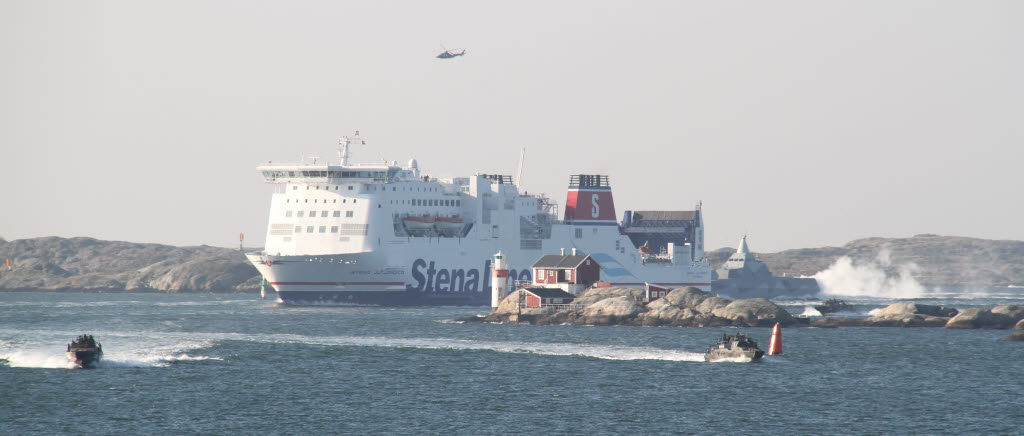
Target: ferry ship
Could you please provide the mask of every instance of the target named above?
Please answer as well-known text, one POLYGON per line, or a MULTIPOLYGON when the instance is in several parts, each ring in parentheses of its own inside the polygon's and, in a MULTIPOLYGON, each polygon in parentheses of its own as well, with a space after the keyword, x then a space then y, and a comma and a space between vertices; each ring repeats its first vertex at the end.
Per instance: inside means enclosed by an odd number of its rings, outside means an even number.
POLYGON ((559 220, 558 205, 545 196, 521 192, 509 175, 479 174, 467 177, 435 178, 421 171, 415 158, 402 167, 398 163, 350 164, 350 149, 366 143, 357 134, 339 140, 339 165, 308 163, 257 166, 266 183, 277 184, 272 197, 264 250, 245 254, 285 303, 301 305, 322 304, 407 306, 490 305, 491 257, 500 250, 509 262, 509 280, 531 280, 530 266, 543 255, 573 249, 591 255, 601 266, 601 280, 616 286, 642 286, 647 283, 670 287, 694 286, 710 292, 711 268, 704 256, 703 221, 700 204, 687 211, 624 211, 622 222, 617 221, 608 175, 571 175, 563 214, 559 220))

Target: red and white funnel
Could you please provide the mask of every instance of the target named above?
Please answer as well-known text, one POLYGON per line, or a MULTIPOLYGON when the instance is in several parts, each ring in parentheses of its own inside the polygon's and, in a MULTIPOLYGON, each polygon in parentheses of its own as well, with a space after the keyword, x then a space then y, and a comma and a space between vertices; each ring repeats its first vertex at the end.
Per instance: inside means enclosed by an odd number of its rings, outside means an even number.
POLYGON ((783 354, 782 340, 781 333, 781 326, 776 322, 773 328, 769 346, 768 355, 778 355, 783 354))
POLYGON ((578 225, 616 225, 616 217, 608 175, 571 175, 567 195, 564 218, 566 222, 578 225))

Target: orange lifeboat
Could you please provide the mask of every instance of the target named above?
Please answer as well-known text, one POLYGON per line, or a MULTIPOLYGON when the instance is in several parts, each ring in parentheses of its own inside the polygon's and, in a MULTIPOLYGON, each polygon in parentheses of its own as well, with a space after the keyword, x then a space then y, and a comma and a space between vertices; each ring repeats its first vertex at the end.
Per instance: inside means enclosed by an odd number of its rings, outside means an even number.
POLYGON ((438 233, 447 236, 454 235, 461 231, 464 226, 464 220, 458 215, 454 215, 450 217, 437 217, 434 222, 434 226, 438 233))
POLYGON ((419 216, 409 216, 403 219, 403 222, 407 231, 411 233, 421 233, 426 231, 432 229, 435 221, 434 217, 428 214, 426 214, 419 216))

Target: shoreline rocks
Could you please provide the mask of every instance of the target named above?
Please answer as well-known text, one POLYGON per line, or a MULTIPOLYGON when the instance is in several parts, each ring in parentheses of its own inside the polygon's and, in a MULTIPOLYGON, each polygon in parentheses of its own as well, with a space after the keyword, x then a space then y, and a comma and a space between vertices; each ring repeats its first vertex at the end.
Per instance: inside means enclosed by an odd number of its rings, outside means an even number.
POLYGON ((777 322, 785 327, 798 322, 791 314, 765 298, 733 300, 715 296, 693 287, 674 289, 665 297, 646 304, 640 301, 642 290, 627 288, 593 288, 580 294, 569 309, 556 311, 546 308, 518 308, 520 291, 515 291, 501 301, 497 309, 487 316, 462 318, 457 320, 467 322, 522 323, 540 325, 564 324, 581 325, 675 326, 680 327, 720 327, 731 326, 742 327, 771 326, 777 322))
MULTIPOLYGON (((538 325, 666 326, 675 327, 770 327, 776 322, 785 327, 804 326, 823 328, 850 327, 896 327, 901 328, 924 327, 959 329, 1024 329, 1024 306, 1000 305, 991 309, 973 308, 961 312, 954 308, 909 302, 893 303, 867 318, 821 318, 811 321, 807 318, 794 316, 779 306, 764 298, 732 300, 711 295, 696 288, 688 287, 673 290, 665 297, 646 304, 639 302, 640 290, 625 288, 603 288, 587 290, 566 310, 553 310, 549 308, 518 308, 520 290, 514 292, 502 300, 497 310, 486 316, 477 316, 457 319, 464 322, 518 323, 538 325)), ((1004 340, 1010 340, 1023 335, 1015 333, 1004 340)))
POLYGON ((957 309, 909 302, 896 302, 878 311, 875 315, 865 318, 823 318, 812 321, 809 326, 830 328, 835 327, 944 327, 950 319, 958 313, 957 309))
POLYGON ((1024 342, 1024 331, 1017 331, 1005 337, 1000 339, 1000 341, 1020 342, 1024 342))
POLYGON ((1010 317, 1005 314, 999 313, 993 313, 990 309, 978 308, 972 308, 966 310, 949 320, 945 327, 951 329, 1007 329, 1013 326, 1013 322, 1010 317))

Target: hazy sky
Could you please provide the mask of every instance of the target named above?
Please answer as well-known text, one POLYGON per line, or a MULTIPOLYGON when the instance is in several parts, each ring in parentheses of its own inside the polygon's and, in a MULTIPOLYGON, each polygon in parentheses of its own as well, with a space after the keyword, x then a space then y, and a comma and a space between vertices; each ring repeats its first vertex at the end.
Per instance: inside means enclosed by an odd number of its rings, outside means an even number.
POLYGON ((236 245, 239 231, 247 234, 246 246, 262 246, 272 186, 263 184, 254 167, 264 161, 295 162, 302 153, 335 159, 336 138, 360 130, 368 146, 352 151, 356 162, 417 158, 425 173, 443 178, 482 172, 515 173, 520 148, 526 146, 525 190, 546 193, 563 205, 569 173, 610 174, 618 214, 627 209, 688 209, 703 200, 708 247, 734 246, 745 231, 755 252, 832 245, 868 236, 900 237, 928 233, 1024 240, 1024 180, 1024 1, 577 2, 467 2, 43 1, 0 1, 0 11, 0 236, 9 239, 54 235, 176 244, 236 245), (442 45, 468 53, 451 61, 435 59, 442 45))

